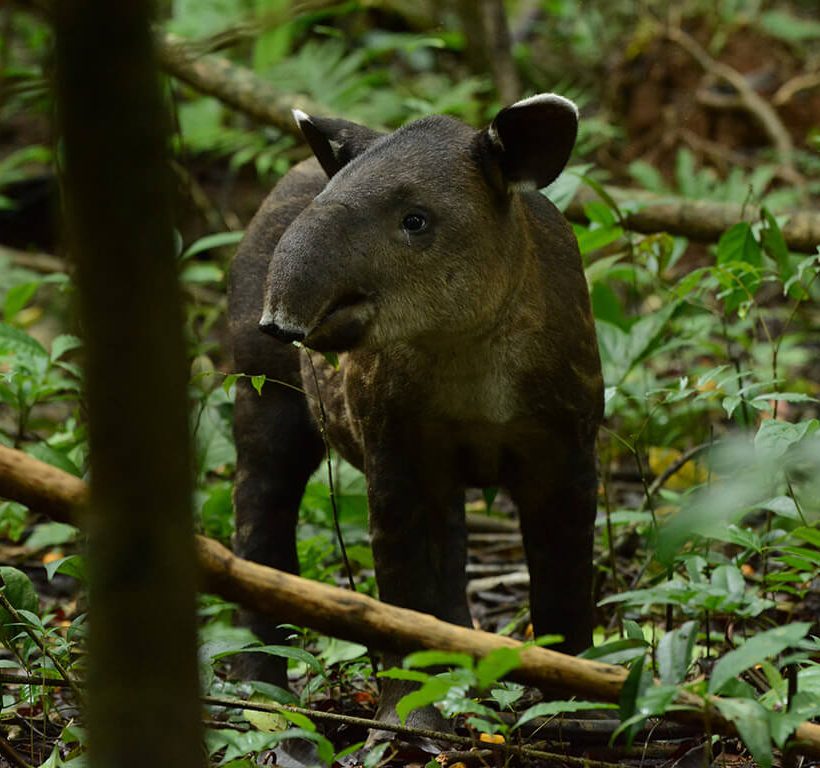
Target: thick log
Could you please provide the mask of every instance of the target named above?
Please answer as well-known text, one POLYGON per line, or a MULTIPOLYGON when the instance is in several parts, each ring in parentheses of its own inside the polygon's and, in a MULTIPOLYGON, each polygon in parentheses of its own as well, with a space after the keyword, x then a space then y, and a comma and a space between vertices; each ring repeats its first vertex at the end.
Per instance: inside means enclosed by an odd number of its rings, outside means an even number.
MULTIPOLYGON (((522 644, 509 638, 448 624, 428 615, 381 603, 367 596, 305 579, 240 559, 218 542, 197 536, 197 551, 204 588, 249 608, 288 616, 290 622, 310 627, 330 635, 400 653, 426 649, 462 652, 481 657, 498 648, 522 648, 522 644)), ((576 658, 543 648, 527 647, 521 650, 521 667, 509 676, 525 684, 602 701, 618 701, 627 672, 621 667, 576 658)), ((83 503, 84 482, 67 474, 62 484, 72 495, 73 502, 55 506, 52 501, 60 492, 48 482, 62 472, 18 451, 0 446, 0 495, 26 503, 33 508, 48 513, 51 509, 64 521, 67 508, 79 512, 75 502, 83 503), (33 482, 24 475, 39 475, 41 480, 33 482), (37 488, 43 492, 42 500, 37 498, 37 488)), ((669 719, 706 726, 713 732, 736 735, 736 729, 710 704, 706 708, 698 697, 684 694, 677 703, 690 705, 691 710, 666 713, 669 719)), ((808 755, 820 756, 820 725, 806 722, 795 730, 796 749, 808 755)))
MULTIPOLYGON (((716 242, 727 229, 741 221, 753 222, 760 219, 760 208, 755 206, 742 206, 737 204, 685 199, 673 196, 661 196, 634 189, 605 186, 605 190, 618 205, 629 203, 624 212, 623 223, 626 229, 645 234, 664 232, 702 242, 716 242)), ((812 211, 801 211, 785 214, 787 220, 781 229, 789 250, 806 253, 814 253, 820 243, 820 214, 812 211)), ((580 222, 588 221, 583 208, 586 203, 601 199, 593 190, 582 186, 564 213, 571 221, 580 222)))

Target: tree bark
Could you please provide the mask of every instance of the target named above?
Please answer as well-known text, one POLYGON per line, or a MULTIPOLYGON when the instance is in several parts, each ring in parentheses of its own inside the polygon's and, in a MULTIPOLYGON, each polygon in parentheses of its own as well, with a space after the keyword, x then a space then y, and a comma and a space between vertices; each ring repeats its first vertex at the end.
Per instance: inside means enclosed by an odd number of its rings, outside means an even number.
MULTIPOLYGON (((509 638, 445 623, 431 616, 381 603, 366 596, 308 580, 240 559, 218 542, 198 536, 196 546, 204 585, 208 590, 255 610, 275 612, 289 617, 289 621, 341 638, 400 653, 429 649, 465 652, 480 658, 496 648, 521 648, 522 644, 509 638)), ((542 648, 528 647, 521 651, 522 666, 510 675, 513 679, 538 687, 586 696, 595 700, 618 701, 627 673, 623 668, 576 658, 542 648)), ((80 505, 53 506, 52 501, 59 492, 46 479, 64 473, 18 451, 0 446, 0 477, 4 478, 0 493, 12 499, 23 500, 35 509, 48 513, 52 508, 58 516, 73 507, 75 516, 82 505, 84 482, 67 474, 62 480, 65 488, 80 505), (31 487, 40 489, 41 499, 31 492, 31 487), (30 476, 40 476, 40 482, 32 482, 30 476)), ((678 702, 691 706, 693 710, 668 712, 669 719, 706 726, 713 732, 737 735, 734 727, 711 705, 704 711, 701 699, 685 694, 678 702)), ((796 730, 797 751, 820 757, 820 725, 804 722, 796 730)))
MULTIPOLYGON (((197 767, 204 765, 199 701, 195 612, 196 577, 191 508, 192 473, 187 418, 187 372, 173 233, 169 126, 163 103, 151 29, 150 2, 111 3, 104 0, 67 0, 54 6, 57 124, 63 152, 63 199, 70 250, 75 263, 80 322, 85 340, 85 375, 89 422, 91 478, 90 502, 83 522, 88 533, 90 612, 88 721, 91 766, 125 768, 151 766, 197 767)), ((77 480, 67 478, 49 494, 51 507, 60 509, 59 494, 67 489, 66 507, 76 500, 77 480)))
POLYGON ((212 55, 198 56, 185 41, 171 34, 165 34, 158 39, 158 52, 160 64, 165 71, 200 92, 214 97, 257 121, 274 127, 286 134, 301 138, 301 134, 292 115, 292 109, 298 108, 311 115, 320 115, 326 112, 321 106, 311 103, 306 97, 280 92, 249 69, 233 64, 223 57, 212 55))

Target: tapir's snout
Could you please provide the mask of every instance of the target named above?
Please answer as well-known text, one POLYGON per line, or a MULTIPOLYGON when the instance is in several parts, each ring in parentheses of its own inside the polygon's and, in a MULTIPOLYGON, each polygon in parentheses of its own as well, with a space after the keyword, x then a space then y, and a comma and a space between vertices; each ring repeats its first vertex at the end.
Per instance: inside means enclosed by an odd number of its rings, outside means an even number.
POLYGON ((272 314, 265 312, 258 323, 259 330, 271 336, 284 343, 290 343, 294 341, 303 341, 306 335, 303 331, 299 330, 282 327, 275 322, 272 314))
POLYGON ((308 330, 285 322, 279 322, 278 314, 266 309, 257 325, 261 331, 284 343, 298 341, 317 351, 338 352, 346 351, 360 345, 376 313, 375 304, 372 297, 361 291, 352 291, 344 293, 327 304, 325 309, 318 314, 318 318, 311 324, 308 330))

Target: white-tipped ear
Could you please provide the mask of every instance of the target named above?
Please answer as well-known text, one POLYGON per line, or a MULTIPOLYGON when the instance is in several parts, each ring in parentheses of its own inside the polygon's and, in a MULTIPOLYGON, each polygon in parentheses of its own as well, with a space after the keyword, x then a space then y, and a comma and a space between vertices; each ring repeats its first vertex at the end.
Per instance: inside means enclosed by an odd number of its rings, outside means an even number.
POLYGON ((302 110, 294 108, 291 111, 293 117, 296 123, 301 127, 303 123, 310 122, 310 116, 302 110))
POLYGON ((299 109, 292 109, 292 114, 301 132, 317 159, 329 178, 333 176, 354 157, 366 149, 380 134, 365 127, 349 121, 311 116, 299 109))
POLYGON ((485 142, 494 157, 509 188, 518 190, 541 188, 552 182, 565 167, 576 139, 579 115, 577 107, 573 102, 557 94, 545 93, 526 98, 500 111, 485 132, 485 142))

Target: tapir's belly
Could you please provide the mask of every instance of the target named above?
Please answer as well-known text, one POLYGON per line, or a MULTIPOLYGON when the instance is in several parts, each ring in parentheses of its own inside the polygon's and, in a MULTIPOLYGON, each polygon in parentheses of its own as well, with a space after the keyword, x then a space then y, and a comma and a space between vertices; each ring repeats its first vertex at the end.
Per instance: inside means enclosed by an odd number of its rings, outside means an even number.
MULTIPOLYGON (((509 468, 520 463, 523 456, 544 450, 544 430, 536 423, 525 418, 503 422, 490 418, 464 418, 459 414, 437 414, 432 408, 430 413, 413 420, 403 441, 397 441, 396 448, 406 451, 408 461, 413 457, 424 464, 432 463, 439 472, 443 470, 451 475, 454 482, 466 487, 483 487, 504 485, 509 468)), ((332 448, 351 464, 364 471, 364 444, 363 425, 348 403, 344 392, 344 370, 336 368, 314 352, 310 357, 303 355, 302 377, 310 411, 317 425, 332 448)))

